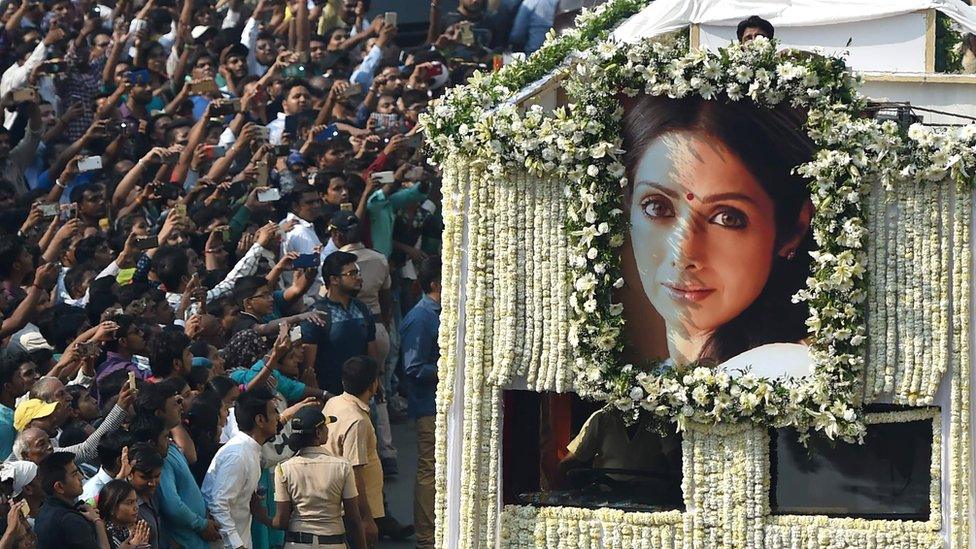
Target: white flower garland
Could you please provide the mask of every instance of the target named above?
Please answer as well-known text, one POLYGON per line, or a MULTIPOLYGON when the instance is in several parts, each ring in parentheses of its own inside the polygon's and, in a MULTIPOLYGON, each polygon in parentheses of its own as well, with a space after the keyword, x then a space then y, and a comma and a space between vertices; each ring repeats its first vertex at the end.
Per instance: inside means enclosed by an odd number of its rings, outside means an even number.
MULTIPOLYGON (((958 544, 968 530, 969 358, 968 325, 970 195, 969 167, 976 166, 973 127, 934 138, 929 130, 913 129, 907 154, 895 126, 858 118, 841 98, 854 94, 850 76, 837 61, 774 56, 773 47, 761 40, 716 64, 714 56, 654 42, 626 48, 604 43, 581 58, 566 86, 574 104, 549 113, 538 107, 503 106, 454 129, 435 114, 424 122, 445 167, 444 303, 438 395, 437 484, 438 547, 444 545, 447 410, 456 397, 464 403, 460 546, 473 547, 494 539, 494 532, 519 532, 513 546, 671 547, 689 540, 751 545, 840 544, 932 547, 932 524, 768 516, 768 459, 740 428, 701 425, 743 421, 761 425, 790 423, 847 439, 858 439, 864 428, 857 415, 865 331, 861 308, 849 304, 864 298, 865 227, 878 237, 871 265, 898 291, 877 291, 863 307, 871 313, 873 348, 866 397, 897 391, 905 401, 929 402, 946 367, 953 365, 950 463, 952 526, 958 544), (808 131, 822 151, 798 171, 812 181, 818 216, 813 226, 822 253, 804 299, 810 304, 817 369, 809 383, 783 384, 746 375, 737 379, 699 367, 679 377, 650 375, 615 360, 622 341, 622 308, 610 298, 620 278, 617 252, 627 229, 619 208, 620 155, 619 116, 611 91, 623 81, 640 82, 659 93, 708 95, 721 85, 764 105, 791 99, 809 107, 808 131), (565 522, 556 511, 539 510, 513 528, 508 508, 498 522, 499 390, 521 374, 538 390, 575 388, 634 412, 641 409, 672 418, 702 441, 686 464, 684 493, 708 493, 693 518, 679 512, 677 522, 645 526, 607 512, 565 522), (938 183, 948 179, 958 185, 931 185, 907 219, 916 230, 913 240, 862 212, 887 213, 881 197, 869 208, 860 201, 874 179, 889 191, 912 179, 938 183), (906 289, 907 269, 895 268, 910 253, 923 259, 916 268, 940 277, 906 289), (465 394, 453 394, 458 364, 457 334, 464 323, 465 394), (909 365, 895 355, 902 332, 919 337, 909 365), (648 74, 671 70, 682 65, 681 77, 649 84, 648 74), (746 65, 754 68, 747 86, 738 82, 746 65), (468 271, 461 273, 461 249, 468 250, 468 271), (893 313, 917 305, 917 317, 893 313), (558 198, 558 181, 573 181, 558 198), (952 234, 933 235, 934 227, 944 227, 952 234), (466 280, 463 303, 458 299, 462 280, 466 280), (936 211, 919 212, 936 200, 936 211)), ((460 87, 443 107, 474 99, 460 87)), ((512 90, 493 90, 482 107, 512 90)))

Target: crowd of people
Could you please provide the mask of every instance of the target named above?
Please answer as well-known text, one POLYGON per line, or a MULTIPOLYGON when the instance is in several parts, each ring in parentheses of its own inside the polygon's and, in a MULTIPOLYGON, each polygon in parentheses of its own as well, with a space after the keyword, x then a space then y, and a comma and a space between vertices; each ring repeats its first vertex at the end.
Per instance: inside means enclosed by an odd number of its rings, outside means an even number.
POLYGON ((368 0, 107 0, 6 0, 0 19, 0 101, 0 343, 0 548, 373 547, 381 537, 416 539, 417 547, 433 547, 434 419, 440 301, 440 172, 426 162, 418 118, 430 101, 479 70, 492 70, 503 51, 537 49, 551 24, 553 1, 497 2, 462 0, 455 10, 431 1, 428 33, 418 44, 401 45, 396 12, 374 13, 368 0), (391 517, 383 480, 399 474, 393 432, 407 418, 416 423, 418 462, 412 526, 391 517))

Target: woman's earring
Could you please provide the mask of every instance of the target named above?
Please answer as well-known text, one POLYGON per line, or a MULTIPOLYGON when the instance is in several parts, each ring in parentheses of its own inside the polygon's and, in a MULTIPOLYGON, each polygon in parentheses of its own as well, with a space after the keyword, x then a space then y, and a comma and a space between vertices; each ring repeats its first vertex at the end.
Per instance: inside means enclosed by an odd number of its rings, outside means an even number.
POLYGON ((791 249, 787 252, 786 256, 786 260, 790 261, 794 259, 796 255, 796 251, 795 249, 791 249))

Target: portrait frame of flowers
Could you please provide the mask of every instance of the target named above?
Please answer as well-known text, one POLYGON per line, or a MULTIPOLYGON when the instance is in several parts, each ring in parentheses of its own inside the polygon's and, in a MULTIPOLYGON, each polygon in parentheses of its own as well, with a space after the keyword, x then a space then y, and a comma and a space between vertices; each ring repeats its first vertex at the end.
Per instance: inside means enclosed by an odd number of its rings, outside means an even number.
POLYGON ((794 51, 777 51, 776 43, 761 37, 744 46, 732 45, 715 53, 690 49, 683 40, 652 40, 633 45, 606 42, 581 55, 565 86, 570 99, 569 115, 600 119, 603 131, 588 144, 592 159, 565 190, 572 199, 568 222, 572 280, 570 342, 576 349, 576 390, 582 395, 606 400, 633 418, 643 410, 675 421, 680 431, 691 421, 701 424, 748 422, 770 426, 792 425, 807 437, 811 429, 852 442, 861 439, 865 428, 858 411, 866 332, 864 313, 866 286, 864 251, 867 234, 862 201, 874 181, 895 178, 900 140, 897 127, 859 116, 865 103, 857 91, 857 81, 841 59, 794 51), (808 331, 814 370, 808 377, 787 380, 760 378, 746 371, 736 376, 701 364, 677 367, 661 362, 649 370, 624 361, 623 305, 614 301, 615 291, 624 285, 619 252, 629 226, 620 206, 620 188, 627 186, 620 129, 622 114, 618 94, 632 97, 641 93, 679 98, 694 94, 719 101, 749 101, 768 108, 784 102, 807 109, 806 131, 817 147, 813 160, 794 169, 809 182, 815 213, 811 223, 817 247, 811 254, 811 272, 806 285, 792 299, 809 305, 808 331))

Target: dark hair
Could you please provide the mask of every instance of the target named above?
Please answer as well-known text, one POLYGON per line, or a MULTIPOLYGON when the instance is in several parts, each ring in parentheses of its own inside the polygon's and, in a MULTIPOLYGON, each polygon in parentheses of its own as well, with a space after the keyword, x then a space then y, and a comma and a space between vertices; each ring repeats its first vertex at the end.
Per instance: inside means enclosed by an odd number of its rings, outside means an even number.
POLYGON ((132 485, 128 481, 117 479, 113 479, 102 487, 96 499, 98 512, 101 518, 106 521, 111 521, 114 512, 123 501, 131 494, 135 491, 132 485))
MULTIPOLYGON (((9 275, 13 264, 22 252, 25 247, 26 242, 23 237, 16 235, 5 235, 0 240, 0 278, 6 279, 9 275)), ((14 281, 18 283, 21 281, 14 281)))
POLYGON ((208 342, 204 340, 197 340, 192 343, 189 348, 194 358, 200 357, 207 358, 209 355, 210 350, 210 346, 208 342))
POLYGON ((189 276, 189 262, 185 249, 179 247, 169 246, 162 246, 157 251, 152 260, 153 269, 162 284, 164 284, 169 291, 178 291, 183 277, 189 276))
POLYGON ((378 373, 378 366, 375 360, 368 356, 362 355, 349 358, 342 366, 341 374, 343 390, 352 395, 359 395, 366 391, 373 383, 377 379, 378 373))
POLYGON ((287 196, 287 205, 290 209, 294 210, 296 206, 300 203, 303 195, 307 193, 312 193, 317 194, 318 191, 313 187, 303 182, 299 182, 294 185, 291 191, 287 196))
MULTIPOLYGON (((163 419, 150 412, 144 411, 139 411, 131 421, 129 425, 129 430, 131 437, 133 443, 146 442, 155 446, 162 434, 167 430, 163 419)), ((132 461, 131 448, 130 449, 130 461, 132 461)))
POLYGON ((430 293, 433 282, 440 282, 441 278, 441 257, 436 256, 430 256, 421 263, 418 274, 418 282, 425 293, 430 293))
MULTIPOLYGON (((70 408, 75 411, 78 407, 79 401, 84 394, 89 392, 88 388, 81 385, 69 385, 64 387, 70 398, 70 408)), ((65 444, 65 446, 69 446, 71 444, 65 444)))
POLYGON ((67 478, 67 466, 74 461, 75 456, 72 452, 56 451, 43 460, 39 465, 39 469, 38 473, 42 480, 43 488, 48 495, 54 495, 54 485, 59 482, 64 483, 67 478))
POLYGON ((140 387, 134 402, 134 409, 138 415, 153 415, 158 411, 163 411, 166 400, 179 393, 172 386, 164 383, 147 383, 140 387))
MULTIPOLYGON (((805 114, 783 103, 772 109, 757 106, 748 101, 707 100, 697 96, 673 99, 662 96, 643 95, 626 103, 623 121, 623 137, 628 178, 633 185, 636 168, 644 152, 655 139, 668 132, 679 131, 701 132, 719 140, 738 157, 760 184, 773 202, 778 245, 797 236, 798 217, 809 199, 807 183, 802 177, 793 174, 793 168, 812 159, 814 144, 802 129, 805 114)), ((792 294, 805 286, 809 271, 809 251, 814 245, 809 229, 796 251, 793 261, 775 256, 766 285, 755 301, 736 317, 715 331, 697 358, 722 362, 744 351, 767 343, 800 341, 807 335, 806 320, 809 313, 807 305, 792 303, 792 294)), ((628 202, 633 190, 631 185, 627 188, 628 202)))
POLYGON ((130 462, 134 471, 138 471, 144 473, 149 473, 163 467, 164 459, 155 446, 155 440, 151 443, 147 442, 137 442, 130 447, 129 454, 130 462))
POLYGON ((266 278, 258 275, 252 275, 239 278, 234 284, 233 295, 236 302, 243 308, 244 306, 244 300, 248 299, 254 296, 260 289, 268 286, 268 282, 266 278))
POLYGON ((173 374, 173 361, 182 360, 183 350, 190 345, 190 340, 183 331, 168 329, 164 329, 153 338, 149 348, 151 372, 157 377, 163 378, 173 374))
POLYGON ((105 347, 106 350, 114 352, 118 350, 119 341, 125 339, 131 327, 142 328, 138 318, 124 314, 121 315, 115 315, 111 320, 115 322, 118 326, 113 339, 106 342, 105 347))
POLYGON ((66 446, 70 446, 82 443, 89 437, 85 430, 86 422, 82 421, 73 421, 62 426, 58 439, 59 445, 62 444, 66 446))
POLYGON ((11 382, 22 364, 31 362, 30 356, 24 351, 9 346, 0 353, 0 390, 2 390, 3 385, 11 382))
POLYGON ((226 376, 216 376, 207 382, 204 395, 213 395, 216 399, 218 407, 222 401, 232 389, 238 386, 237 382, 226 376))
POLYGON ((98 400, 103 413, 107 411, 111 405, 113 405, 119 392, 124 384, 128 382, 128 369, 120 369, 109 374, 97 381, 98 400))
POLYGON ((198 391, 202 390, 209 378, 210 372, 210 367, 200 365, 202 366, 195 366, 191 367, 190 371, 185 380, 191 389, 191 390, 198 391))
POLYGON ((234 413, 238 426, 241 431, 252 431, 256 426, 256 418, 259 416, 267 416, 268 412, 267 404, 272 400, 273 396, 267 388, 263 387, 247 391, 241 394, 235 405, 234 413))
POLYGON ((356 263, 357 257, 354 253, 337 251, 330 254, 323 262, 321 269, 322 276, 327 285, 331 285, 331 277, 336 276, 340 276, 344 267, 350 264, 356 263))
POLYGON ((132 444, 133 440, 131 435, 128 431, 122 430, 115 430, 107 433, 99 439, 96 449, 99 461, 102 467, 110 469, 114 469, 117 463, 121 458, 123 448, 132 444))
POLYGON ((756 15, 753 15, 739 22, 737 26, 736 33, 737 38, 740 42, 747 28, 758 28, 762 30, 764 35, 770 38, 774 38, 774 27, 770 22, 756 15))

